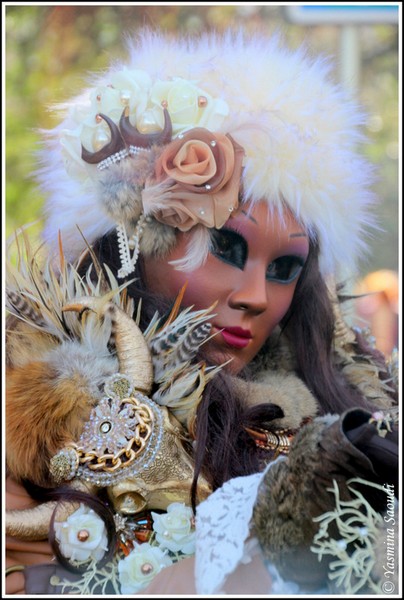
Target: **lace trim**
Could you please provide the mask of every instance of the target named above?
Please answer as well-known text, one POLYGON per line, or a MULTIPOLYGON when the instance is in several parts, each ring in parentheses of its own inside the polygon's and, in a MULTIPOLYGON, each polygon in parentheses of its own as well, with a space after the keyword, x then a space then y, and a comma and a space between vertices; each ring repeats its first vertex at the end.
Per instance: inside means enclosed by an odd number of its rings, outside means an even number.
MULTIPOLYGON (((250 524, 259 486, 267 470, 286 457, 280 456, 268 466, 264 472, 232 479, 227 482, 213 493, 197 507, 196 524, 196 542, 195 581, 197 594, 214 594, 220 591, 227 577, 235 570, 239 563, 248 560, 250 556, 247 539, 250 534, 250 524)), ((256 545, 253 545, 253 554, 256 550, 256 545)))

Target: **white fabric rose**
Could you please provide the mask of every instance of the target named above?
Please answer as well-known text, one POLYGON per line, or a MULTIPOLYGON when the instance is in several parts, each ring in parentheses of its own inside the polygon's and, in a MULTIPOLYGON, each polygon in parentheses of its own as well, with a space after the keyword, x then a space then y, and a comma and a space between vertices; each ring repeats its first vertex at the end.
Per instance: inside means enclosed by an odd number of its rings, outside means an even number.
POLYGON ((137 117, 145 111, 147 107, 149 93, 152 81, 150 76, 147 72, 140 70, 132 70, 125 68, 123 70, 112 73, 111 78, 111 84, 120 91, 120 100, 121 112, 122 110, 122 101, 127 99, 130 112, 136 111, 137 117))
POLYGON ((176 502, 169 505, 165 514, 151 513, 153 518, 153 529, 156 534, 156 539, 160 546, 174 552, 181 552, 188 555, 195 553, 195 533, 192 509, 181 503, 176 502))
POLYGON ((81 103, 71 107, 70 114, 71 129, 62 129, 60 139, 68 171, 74 178, 83 179, 91 175, 92 169, 81 159, 81 144, 90 152, 98 151, 110 141, 110 131, 106 122, 98 117, 99 113, 106 114, 117 126, 124 108, 128 105, 131 124, 144 134, 161 130, 164 125, 163 101, 167 102, 173 130, 173 137, 196 127, 203 127, 212 131, 218 131, 229 112, 229 108, 226 102, 220 99, 215 99, 193 82, 178 78, 168 81, 158 81, 153 84, 149 74, 141 70, 124 68, 111 74, 107 83, 94 88, 81 98, 81 103), (81 162, 83 169, 78 168, 81 162))
POLYGON ((63 522, 55 522, 55 537, 59 544, 61 553, 67 558, 78 561, 86 561, 91 558, 93 558, 98 561, 104 556, 105 552, 108 548, 107 543, 107 533, 104 521, 90 508, 80 503, 80 508, 71 515, 63 522))
MULTIPOLYGON (((110 137, 109 129, 105 121, 96 118, 99 113, 105 114, 118 124, 125 105, 128 106, 131 113, 135 112, 137 118, 144 113, 147 107, 149 90, 151 83, 150 75, 142 71, 125 69, 112 74, 109 85, 99 86, 91 91, 89 97, 90 104, 86 106, 73 107, 71 117, 79 125, 80 144, 75 149, 77 158, 81 160, 81 143, 90 151, 95 151, 99 149, 109 141, 110 137)), ((62 143, 68 133, 64 131, 62 135, 62 143)))
POLYGON ((161 107, 161 102, 166 101, 168 106, 173 128, 173 136, 196 127, 203 127, 213 130, 217 130, 220 126, 224 117, 229 114, 229 109, 227 103, 222 100, 214 100, 211 96, 191 82, 180 78, 176 78, 171 81, 161 82, 163 81, 156 82, 151 89, 150 96, 151 102, 156 105, 154 112, 156 118, 162 128, 163 122, 163 115, 161 107))
POLYGON ((119 579, 121 588, 121 594, 133 594, 138 592, 147 586, 156 575, 164 568, 171 565, 172 561, 160 548, 152 546, 148 543, 143 543, 135 547, 130 554, 118 562, 119 579))

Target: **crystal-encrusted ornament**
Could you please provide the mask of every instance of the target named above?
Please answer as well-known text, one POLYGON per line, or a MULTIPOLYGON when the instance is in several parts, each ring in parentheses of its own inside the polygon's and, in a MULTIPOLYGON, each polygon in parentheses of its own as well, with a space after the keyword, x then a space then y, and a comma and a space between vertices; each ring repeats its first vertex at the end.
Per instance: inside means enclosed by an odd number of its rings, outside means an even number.
POLYGON ((50 459, 50 472, 56 484, 58 485, 64 481, 69 481, 75 477, 79 463, 79 455, 75 448, 71 447, 63 449, 50 459))

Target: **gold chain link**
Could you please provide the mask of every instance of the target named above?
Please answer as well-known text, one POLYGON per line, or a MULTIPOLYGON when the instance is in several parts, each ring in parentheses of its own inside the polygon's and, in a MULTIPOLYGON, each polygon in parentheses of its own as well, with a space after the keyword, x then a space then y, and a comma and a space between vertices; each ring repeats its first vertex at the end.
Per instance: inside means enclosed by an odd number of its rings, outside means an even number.
POLYGON ((121 402, 133 405, 138 422, 135 429, 134 436, 129 440, 127 445, 115 454, 106 454, 99 456, 93 451, 86 452, 80 448, 77 449, 80 464, 84 464, 91 470, 96 472, 103 471, 101 472, 113 473, 122 468, 131 465, 143 451, 152 432, 152 427, 154 420, 154 416, 152 411, 146 404, 142 404, 137 398, 127 398, 121 402))

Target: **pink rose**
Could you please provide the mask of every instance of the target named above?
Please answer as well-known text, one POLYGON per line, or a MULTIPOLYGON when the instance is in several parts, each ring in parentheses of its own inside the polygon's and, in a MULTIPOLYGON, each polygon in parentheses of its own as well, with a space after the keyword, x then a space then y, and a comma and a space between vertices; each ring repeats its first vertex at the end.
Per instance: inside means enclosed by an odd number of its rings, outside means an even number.
POLYGON ((244 150, 229 135, 215 134, 204 128, 194 128, 166 146, 156 162, 155 174, 158 182, 164 183, 164 192, 161 197, 145 194, 144 207, 146 214, 152 214, 157 220, 186 232, 197 224, 218 228, 222 227, 237 207, 244 150))

